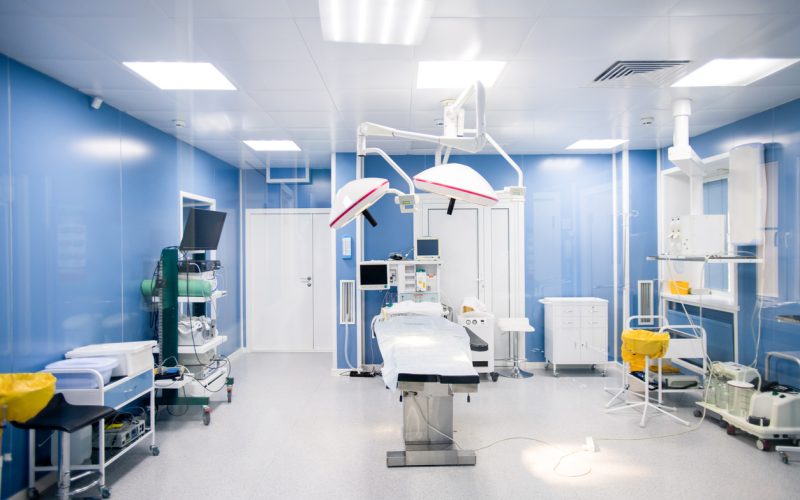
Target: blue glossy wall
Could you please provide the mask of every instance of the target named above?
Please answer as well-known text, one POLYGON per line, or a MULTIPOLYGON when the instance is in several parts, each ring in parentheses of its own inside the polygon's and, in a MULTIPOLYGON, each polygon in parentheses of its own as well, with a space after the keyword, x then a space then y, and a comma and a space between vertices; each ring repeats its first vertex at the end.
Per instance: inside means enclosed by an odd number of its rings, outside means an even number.
POLYGON ((245 209, 254 209, 263 208, 267 209, 286 208, 330 208, 331 178, 331 168, 327 165, 310 169, 310 183, 302 183, 267 184, 265 170, 248 169, 242 170, 243 200, 245 209))
MULTIPOLYGON (((217 199, 217 209, 229 213, 218 252, 225 266, 223 282, 230 294, 219 302, 219 329, 230 338, 223 351, 230 352, 238 347, 240 326, 239 265, 239 170, 150 127, 107 105, 93 111, 87 96, 6 57, 0 56, 0 321, 0 372, 35 371, 62 357, 66 350, 90 343, 151 339, 147 308, 139 290, 139 282, 152 273, 162 247, 178 244, 181 228, 179 204, 181 190, 217 199)), ((24 433, 8 429, 3 438, 3 450, 13 452, 14 460, 3 468, 3 497, 24 487, 26 464, 24 433)))
MULTIPOLYGON (((763 367, 765 353, 771 351, 800 351, 800 330, 797 326, 778 322, 776 316, 782 314, 800 314, 800 215, 800 100, 796 100, 692 138, 690 143, 702 158, 726 152, 738 145, 757 142, 765 144, 765 161, 778 169, 778 253, 779 297, 765 299, 760 314, 756 296, 756 271, 753 265, 739 265, 738 285, 740 308, 738 325, 740 362, 748 364, 757 359, 759 367, 763 367), (761 328, 761 343, 757 354, 755 347, 759 324, 761 328)), ((784 383, 800 386, 800 370, 782 363, 779 376, 784 383)), ((720 332, 732 332, 729 317, 726 324, 723 316, 713 326, 720 332)), ((662 150, 662 167, 672 166, 666 160, 666 151, 662 150)))

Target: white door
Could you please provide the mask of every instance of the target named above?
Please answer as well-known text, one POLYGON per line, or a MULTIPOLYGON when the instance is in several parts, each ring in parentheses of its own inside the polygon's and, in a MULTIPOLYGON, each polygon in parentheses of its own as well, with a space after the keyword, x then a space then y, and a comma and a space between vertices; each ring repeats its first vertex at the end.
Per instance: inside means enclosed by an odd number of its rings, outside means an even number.
POLYGON ((312 215, 313 246, 312 259, 313 319, 314 326, 313 331, 313 349, 317 351, 333 351, 333 340, 332 327, 334 320, 334 307, 333 302, 334 280, 331 268, 331 231, 328 224, 329 215, 325 213, 317 213, 312 215))
POLYGON ((306 351, 331 349, 331 298, 332 288, 329 265, 324 264, 330 260, 330 237, 327 228, 327 215, 307 213, 276 213, 249 211, 247 215, 247 346, 254 351, 306 351))
POLYGON ((481 301, 486 301, 483 277, 482 247, 483 240, 480 234, 482 230, 482 212, 473 205, 456 206, 451 216, 447 214, 447 202, 425 203, 423 218, 422 236, 438 237, 443 279, 441 283, 442 302, 454 308, 458 308, 465 297, 478 297, 481 301))

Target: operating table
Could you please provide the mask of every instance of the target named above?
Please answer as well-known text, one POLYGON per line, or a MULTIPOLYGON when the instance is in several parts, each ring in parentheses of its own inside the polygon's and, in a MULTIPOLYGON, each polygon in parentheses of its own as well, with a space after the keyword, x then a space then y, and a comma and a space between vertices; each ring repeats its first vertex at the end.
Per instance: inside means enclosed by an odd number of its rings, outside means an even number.
POLYGON ((387 387, 393 390, 400 390, 403 407, 403 426, 404 450, 387 452, 387 467, 450 465, 476 465, 475 451, 459 449, 453 439, 453 396, 458 393, 466 393, 469 402, 469 395, 478 391, 479 377, 472 365, 470 350, 485 351, 489 347, 481 338, 466 329, 441 317, 408 315, 394 317, 376 322, 374 329, 384 361, 382 372, 387 387))

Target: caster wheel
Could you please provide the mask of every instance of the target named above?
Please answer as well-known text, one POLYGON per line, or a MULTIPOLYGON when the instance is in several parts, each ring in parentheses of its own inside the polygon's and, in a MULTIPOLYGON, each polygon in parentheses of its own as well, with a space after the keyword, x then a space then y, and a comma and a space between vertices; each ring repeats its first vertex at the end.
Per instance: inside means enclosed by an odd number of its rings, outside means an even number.
POLYGON ((556 378, 560 377, 559 376, 558 372, 554 372, 553 375, 556 378))
POLYGON ((607 376, 607 372, 608 371, 604 370, 602 372, 602 377, 606 377, 607 376))
POLYGON ((731 424, 727 424, 726 430, 728 435, 735 435, 736 433, 736 428, 731 424))
POLYGON ((35 488, 29 488, 27 491, 27 498, 30 499, 39 499, 40 497, 39 491, 35 488))
POLYGON ((232 390, 228 390, 227 393, 227 402, 230 403, 232 402, 232 390))
POLYGON ((772 443, 770 441, 766 440, 759 439, 757 440, 756 441, 756 447, 761 451, 770 451, 772 447, 772 443))
POLYGON ((150 451, 153 456, 157 456, 160 454, 160 450, 158 446, 151 446, 150 449, 150 451))
POLYGON ((493 372, 489 374, 493 382, 497 382, 498 378, 499 378, 499 374, 497 372, 493 372))
POLYGON ((693 412, 694 417, 699 418, 701 418, 703 413, 701 410, 697 409, 696 408, 693 412))
POLYGON ((104 499, 107 499, 111 497, 111 491, 109 488, 105 487, 101 487, 100 490, 101 497, 104 499))
POLYGON ((552 365, 548 362, 546 362, 545 365, 545 370, 549 370, 551 366, 552 365))
POLYGON ((780 456, 781 460, 784 464, 788 465, 789 463, 788 455, 784 452, 780 452, 780 456))
POLYGON ((210 413, 204 411, 202 419, 203 420, 203 424, 207 426, 210 425, 211 421, 211 417, 210 413))
POLYGON ((591 365, 591 369, 592 371, 596 371, 596 365, 592 364, 594 365, 591 365))

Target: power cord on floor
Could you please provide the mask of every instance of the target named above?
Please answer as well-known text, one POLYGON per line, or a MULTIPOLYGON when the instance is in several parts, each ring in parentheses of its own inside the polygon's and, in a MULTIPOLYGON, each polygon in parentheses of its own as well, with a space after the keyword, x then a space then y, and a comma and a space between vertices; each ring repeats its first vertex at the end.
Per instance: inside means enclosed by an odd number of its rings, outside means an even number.
MULTIPOLYGON (((489 448, 506 441, 521 440, 532 441, 552 448, 563 452, 564 450, 555 445, 540 439, 526 436, 514 436, 500 439, 489 444, 472 450, 476 453, 489 448)), ((584 449, 579 449, 564 453, 559 458, 552 468, 553 472, 559 476, 569 478, 575 478, 587 476, 593 471, 590 465, 587 470, 578 474, 564 474, 557 472, 564 459, 572 455, 585 451, 584 449)), ((414 403, 428 428, 452 442, 458 449, 465 449, 453 437, 449 436, 438 429, 429 422, 426 415, 422 411, 416 397, 411 397, 414 403)))

